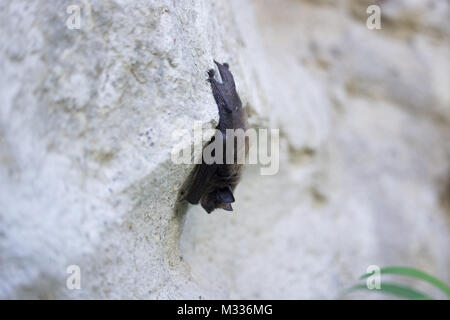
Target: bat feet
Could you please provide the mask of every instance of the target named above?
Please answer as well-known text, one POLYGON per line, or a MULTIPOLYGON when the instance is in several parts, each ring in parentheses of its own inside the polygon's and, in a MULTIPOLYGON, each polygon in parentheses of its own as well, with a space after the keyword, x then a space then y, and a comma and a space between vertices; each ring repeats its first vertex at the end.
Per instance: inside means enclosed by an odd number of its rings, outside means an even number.
POLYGON ((205 81, 211 82, 215 81, 215 71, 214 69, 210 69, 210 71, 209 69, 207 73, 208 75, 208 79, 205 81))

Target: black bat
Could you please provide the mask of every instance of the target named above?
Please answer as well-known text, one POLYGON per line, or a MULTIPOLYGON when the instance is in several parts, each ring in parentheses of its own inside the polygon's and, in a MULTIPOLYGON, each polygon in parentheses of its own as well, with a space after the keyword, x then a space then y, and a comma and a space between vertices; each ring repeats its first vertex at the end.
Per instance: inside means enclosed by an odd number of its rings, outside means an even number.
MULTIPOLYGON (((214 163, 210 164, 206 164, 202 156, 202 163, 197 165, 192 184, 186 197, 187 201, 192 204, 198 204, 200 200, 202 207, 209 213, 218 208, 221 208, 228 211, 233 211, 231 203, 235 202, 233 192, 240 180, 243 164, 238 164, 236 160, 237 153, 243 150, 237 150, 236 139, 233 144, 234 148, 234 163, 228 164, 225 163, 226 152, 224 152, 224 159, 223 164, 214 163)), ((247 115, 235 87, 234 77, 229 70, 229 65, 226 63, 221 64, 214 61, 218 68, 222 82, 215 81, 215 72, 212 68, 208 72, 208 77, 207 81, 211 84, 212 92, 219 111, 219 122, 217 128, 222 134, 225 145, 226 141, 226 129, 247 129, 247 115)), ((245 144, 245 155, 248 150, 248 141, 246 137, 245 144)), ((214 142, 214 137, 210 142, 214 142)))

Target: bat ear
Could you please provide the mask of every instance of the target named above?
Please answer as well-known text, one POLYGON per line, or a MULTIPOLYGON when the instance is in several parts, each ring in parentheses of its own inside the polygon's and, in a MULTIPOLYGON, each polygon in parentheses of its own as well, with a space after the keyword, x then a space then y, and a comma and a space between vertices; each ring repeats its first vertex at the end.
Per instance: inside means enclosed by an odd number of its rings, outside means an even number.
POLYGON ((231 205, 232 204, 228 204, 227 206, 223 208, 224 210, 229 211, 233 211, 233 209, 231 205))
POLYGON ((230 186, 227 186, 227 187, 220 189, 217 194, 217 200, 222 203, 227 203, 229 204, 235 202, 235 200, 230 186))

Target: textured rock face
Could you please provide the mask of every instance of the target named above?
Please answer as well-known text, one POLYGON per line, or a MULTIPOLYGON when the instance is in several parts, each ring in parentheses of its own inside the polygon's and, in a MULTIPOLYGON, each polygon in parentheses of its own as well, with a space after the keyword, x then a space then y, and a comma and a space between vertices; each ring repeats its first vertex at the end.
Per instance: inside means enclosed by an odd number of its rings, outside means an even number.
POLYGON ((365 25, 367 1, 182 1, 81 1, 81 29, 67 28, 69 2, 2 1, 0 13, 0 298, 335 298, 371 265, 407 265, 420 268, 450 283, 449 228, 450 130, 448 1, 382 1, 382 30, 369 30, 365 25), (233 214, 221 210, 208 215, 198 207, 185 207, 177 202, 178 192, 193 166, 173 164, 169 155, 176 142, 172 135, 175 129, 193 130, 195 121, 200 121, 205 129, 217 125, 217 110, 205 78, 213 59, 229 62, 252 126, 281 129, 280 172, 273 176, 261 176, 256 166, 248 166, 237 191, 233 214), (81 290, 66 289, 67 266, 78 265, 81 271, 81 290))

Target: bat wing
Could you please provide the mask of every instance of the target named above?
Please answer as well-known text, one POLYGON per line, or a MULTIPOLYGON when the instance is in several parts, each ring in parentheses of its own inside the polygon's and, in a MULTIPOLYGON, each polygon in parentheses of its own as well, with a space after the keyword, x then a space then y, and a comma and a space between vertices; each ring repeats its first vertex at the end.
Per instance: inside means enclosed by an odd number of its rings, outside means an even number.
POLYGON ((192 183, 186 198, 187 201, 192 204, 198 204, 209 182, 216 172, 218 167, 217 164, 207 164, 203 162, 201 164, 197 165, 197 167, 193 183, 192 183))

